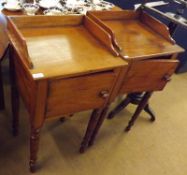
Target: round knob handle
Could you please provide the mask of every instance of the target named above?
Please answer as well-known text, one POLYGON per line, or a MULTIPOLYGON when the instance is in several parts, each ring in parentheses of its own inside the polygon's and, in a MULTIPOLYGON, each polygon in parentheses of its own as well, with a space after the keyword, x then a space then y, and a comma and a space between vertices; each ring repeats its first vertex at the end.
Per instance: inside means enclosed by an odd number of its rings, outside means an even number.
POLYGON ((108 90, 105 90, 101 91, 99 95, 101 95, 99 96, 105 99, 109 97, 109 91, 108 90))
POLYGON ((170 75, 166 74, 163 78, 163 80, 167 82, 171 81, 171 79, 170 75))

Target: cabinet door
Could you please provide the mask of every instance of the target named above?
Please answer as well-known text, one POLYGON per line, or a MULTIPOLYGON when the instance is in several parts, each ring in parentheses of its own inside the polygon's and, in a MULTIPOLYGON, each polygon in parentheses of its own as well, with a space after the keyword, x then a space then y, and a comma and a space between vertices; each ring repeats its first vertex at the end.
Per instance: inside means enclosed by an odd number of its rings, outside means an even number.
POLYGON ((127 73, 127 76, 125 76, 120 90, 120 94, 136 92, 151 91, 162 90, 166 84, 170 79, 171 76, 174 72, 177 66, 179 61, 177 60, 166 60, 162 59, 164 60, 151 60, 141 61, 137 61, 131 64, 127 73))
POLYGON ((98 73, 82 76, 64 79, 57 79, 50 81, 49 86, 49 92, 47 100, 47 117, 50 117, 64 114, 68 114, 85 110, 93 109, 102 107, 108 98, 114 83, 115 78, 117 78, 116 74, 112 71, 108 71, 106 72, 98 73))

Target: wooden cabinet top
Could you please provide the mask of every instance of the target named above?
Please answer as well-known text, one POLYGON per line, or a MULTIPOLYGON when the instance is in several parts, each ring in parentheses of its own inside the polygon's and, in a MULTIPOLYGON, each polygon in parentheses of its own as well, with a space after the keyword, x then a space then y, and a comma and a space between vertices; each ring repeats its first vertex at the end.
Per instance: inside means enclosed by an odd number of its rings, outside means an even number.
POLYGON ((29 69, 32 74, 42 73, 46 77, 67 76, 91 72, 102 71, 121 66, 127 65, 127 62, 123 61, 118 55, 118 54, 113 47, 111 39, 109 35, 99 26, 93 21, 87 17, 83 16, 76 16, 63 16, 59 17, 49 16, 36 16, 32 17, 26 16, 13 17, 9 17, 8 24, 9 37, 10 37, 13 44, 16 49, 20 54, 22 60, 29 69))
POLYGON ((130 11, 114 10, 112 11, 98 11, 88 12, 86 16, 79 15, 57 16, 43 16, 37 15, 33 17, 20 15, 8 17, 8 24, 9 38, 19 54, 21 60, 25 66, 29 70, 31 74, 42 74, 46 78, 62 76, 65 77, 93 72, 103 71, 128 65, 128 61, 157 57, 166 56, 182 52, 184 51, 181 47, 177 45, 170 35, 168 29, 164 24, 142 11, 130 11))
POLYGON ((183 49, 175 43, 175 42, 170 36, 168 28, 162 23, 151 16, 140 10, 138 11, 133 11, 126 10, 124 11, 98 11, 88 12, 88 16, 94 20, 105 28, 112 31, 114 40, 120 49, 119 51, 120 55, 126 59, 142 59, 162 56, 177 53, 183 52, 183 49))

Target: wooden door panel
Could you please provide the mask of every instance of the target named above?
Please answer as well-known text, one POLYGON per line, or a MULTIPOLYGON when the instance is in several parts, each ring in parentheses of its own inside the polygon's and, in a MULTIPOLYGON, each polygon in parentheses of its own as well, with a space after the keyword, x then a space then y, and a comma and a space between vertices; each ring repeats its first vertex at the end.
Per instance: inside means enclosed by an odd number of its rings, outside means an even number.
POLYGON ((124 80, 122 86, 120 90, 120 94, 135 92, 151 91, 162 90, 170 77, 174 72, 178 64, 178 60, 147 60, 145 61, 140 61, 132 63, 130 67, 126 77, 124 77, 124 80))

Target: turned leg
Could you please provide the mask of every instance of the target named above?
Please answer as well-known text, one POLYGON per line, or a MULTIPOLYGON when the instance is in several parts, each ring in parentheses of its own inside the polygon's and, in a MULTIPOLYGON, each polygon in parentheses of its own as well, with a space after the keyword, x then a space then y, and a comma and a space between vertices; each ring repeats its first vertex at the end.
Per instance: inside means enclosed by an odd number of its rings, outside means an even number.
POLYGON ((9 64, 10 75, 11 91, 11 101, 12 115, 13 117, 12 122, 12 126, 13 134, 14 136, 18 135, 19 119, 19 95, 18 90, 16 84, 16 77, 15 73, 14 60, 13 62, 14 57, 10 55, 14 54, 11 52, 10 51, 9 64))
POLYGON ((30 164, 29 162, 30 166, 30 170, 32 173, 35 172, 36 168, 37 155, 39 147, 40 133, 40 129, 37 129, 31 128, 30 139, 30 164))
POLYGON ((92 112, 87 128, 86 133, 81 144, 80 151, 80 153, 83 153, 88 146, 88 143, 90 139, 91 135, 92 134, 94 129, 96 126, 99 116, 101 112, 101 111, 100 109, 96 109, 92 112))
POLYGON ((1 67, 1 61, 0 63, 0 110, 4 110, 5 106, 4 99, 4 95, 3 82, 2 74, 1 67))
POLYGON ((143 109, 144 109, 148 102, 148 101, 152 94, 152 92, 146 92, 144 96, 143 97, 143 98, 139 104, 136 110, 128 124, 128 125, 125 130, 127 133, 129 131, 134 124, 134 123, 143 109))
POLYGON ((153 121, 155 121, 156 117, 155 119, 155 115, 153 111, 150 107, 149 104, 147 104, 144 109, 144 111, 145 111, 151 116, 150 120, 153 121))
POLYGON ((110 119, 111 119, 121 111, 131 102, 131 97, 130 99, 128 95, 119 105, 115 107, 116 108, 112 110, 109 114, 107 118, 110 119))
POLYGON ((108 106, 104 108, 101 113, 99 117, 99 119, 95 128, 89 141, 89 144, 87 145, 92 146, 93 145, 96 137, 99 131, 100 127, 101 127, 104 120, 109 107, 110 106, 108 106))

